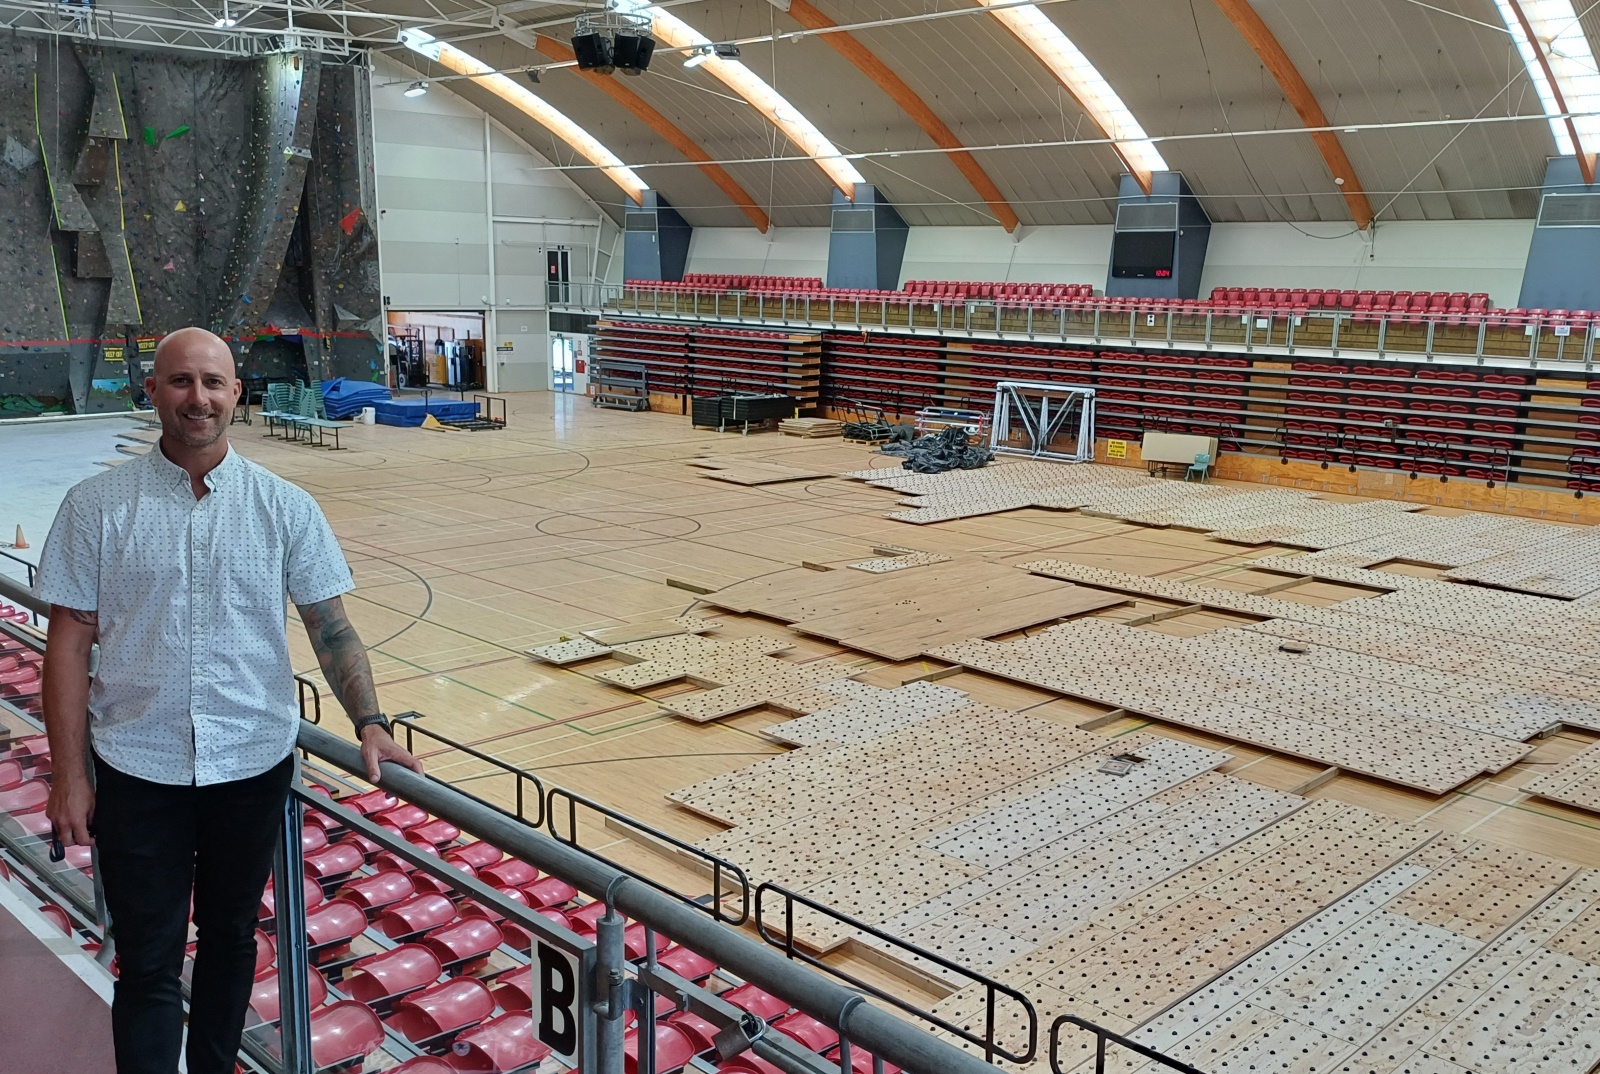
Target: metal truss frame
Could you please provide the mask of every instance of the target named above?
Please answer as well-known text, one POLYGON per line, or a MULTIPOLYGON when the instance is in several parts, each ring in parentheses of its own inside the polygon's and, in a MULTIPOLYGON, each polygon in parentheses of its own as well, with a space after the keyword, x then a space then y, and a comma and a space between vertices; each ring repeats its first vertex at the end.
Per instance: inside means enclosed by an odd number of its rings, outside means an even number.
POLYGON ((997 453, 1070 462, 1092 461, 1094 456, 1096 390, 1088 386, 1024 381, 998 381, 995 386, 994 410, 990 430, 990 446, 997 453), (1072 452, 1052 450, 1050 445, 1074 413, 1077 417, 1076 442, 1072 452), (1027 447, 1019 447, 1009 444, 1014 424, 1019 425, 1029 441, 1027 447))
POLYGON ((193 0, 118 6, 87 0, 0 0, 0 28, 19 33, 82 40, 116 46, 147 47, 247 57, 289 51, 315 51, 335 58, 356 55, 366 46, 393 45, 399 30, 407 26, 493 29, 496 9, 484 0, 443 1, 427 0, 428 15, 403 14, 381 10, 364 10, 342 0, 227 0, 227 12, 233 25, 222 25, 223 0, 193 0))

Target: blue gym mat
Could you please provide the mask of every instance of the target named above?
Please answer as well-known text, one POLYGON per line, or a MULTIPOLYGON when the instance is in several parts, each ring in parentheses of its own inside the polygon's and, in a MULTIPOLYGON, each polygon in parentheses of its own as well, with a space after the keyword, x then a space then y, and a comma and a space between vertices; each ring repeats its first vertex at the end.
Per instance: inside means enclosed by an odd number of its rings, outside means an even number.
POLYGON ((376 422, 386 425, 404 427, 415 427, 421 425, 426 414, 431 414, 440 421, 461 421, 478 417, 478 406, 476 402, 442 399, 433 399, 426 402, 420 399, 402 399, 373 402, 376 422))

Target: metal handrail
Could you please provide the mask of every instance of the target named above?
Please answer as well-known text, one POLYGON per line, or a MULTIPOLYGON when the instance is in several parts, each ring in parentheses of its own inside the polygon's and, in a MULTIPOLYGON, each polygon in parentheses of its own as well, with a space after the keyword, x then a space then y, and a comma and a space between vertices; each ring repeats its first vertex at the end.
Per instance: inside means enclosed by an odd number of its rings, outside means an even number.
POLYGON ((520 819, 536 828, 545 828, 553 838, 585 853, 595 853, 579 844, 577 812, 580 805, 655 842, 695 859, 711 874, 713 887, 711 904, 707 905, 677 892, 646 875, 615 862, 609 862, 634 877, 732 926, 742 925, 750 918, 751 886, 742 868, 643 821, 569 789, 551 785, 547 790, 538 775, 414 722, 423 715, 413 711, 397 715, 392 722, 403 731, 406 749, 412 753, 416 734, 481 761, 515 778, 515 808, 511 811, 468 792, 462 792, 483 804, 520 819), (526 815, 524 787, 531 783, 540 810, 534 818, 526 815), (738 914, 730 915, 722 912, 725 895, 738 895, 738 914), (567 821, 566 835, 557 828, 557 803, 564 804, 567 821), (733 890, 724 890, 724 878, 733 880, 733 890))
POLYGON ((633 877, 731 926, 741 926, 749 920, 752 898, 751 886, 744 870, 731 861, 710 853, 662 830, 566 788, 552 786, 547 793, 547 829, 554 838, 585 853, 595 853, 581 846, 577 839, 577 808, 581 805, 652 840, 666 844, 679 853, 695 859, 711 872, 713 889, 709 905, 675 892, 668 886, 617 862, 609 862, 633 877), (557 802, 565 800, 569 831, 563 836, 556 827, 557 802), (733 915, 723 913, 723 898, 736 894, 738 898, 738 913, 733 915), (733 891, 724 891, 724 877, 733 880, 733 891))
MULTIPOLYGON (((0 549, 0 557, 13 561, 22 565, 26 569, 27 587, 31 591, 36 582, 37 565, 11 552, 0 549)), ((30 608, 34 625, 37 625, 39 616, 48 613, 48 609, 43 612, 30 608)))
MULTIPOLYGON (((994 1066, 862 1000, 860 995, 632 878, 617 867, 567 845, 440 782, 391 764, 383 765, 380 787, 599 899, 615 911, 691 949, 744 980, 780 998, 837 1031, 855 1045, 914 1074, 995 1074, 994 1066)), ((364 771, 358 747, 320 728, 302 721, 297 744, 306 753, 349 773, 364 771)), ((754 1053, 788 1070, 812 1071, 838 1069, 781 1035, 764 1033, 764 1026, 753 1045, 754 1053)), ((597 978, 623 969, 607 966, 603 942, 597 978)), ((645 974, 651 984, 672 978, 664 969, 645 974)), ((614 1074, 602 1061, 594 1074, 614 1074)), ((691 1006, 716 1000, 708 993, 691 1006)), ((724 1012, 739 1013, 723 1003, 724 1012)))
POLYGON ((415 754, 414 739, 419 735, 488 764, 504 773, 514 777, 515 805, 512 811, 469 792, 457 790, 474 801, 520 820, 536 829, 544 826, 546 821, 546 790, 538 776, 482 751, 419 725, 413 721, 424 717, 421 713, 409 711, 393 717, 393 724, 404 731, 406 751, 415 754), (530 817, 527 813, 524 786, 532 784, 534 803, 537 807, 537 813, 530 817))
POLYGON ((1167 1068, 1187 1074, 1205 1074, 1194 1066, 1172 1058, 1127 1037, 1076 1015, 1063 1014, 1051 1025, 1049 1055, 1051 1070, 1056 1074, 1069 1074, 1061 1066, 1060 1045, 1061 1029, 1069 1024, 1093 1033, 1096 1038, 1096 1049, 1094 1074, 1104 1074, 1106 1067, 1106 1044, 1111 1042, 1134 1052, 1167 1068))
POLYGON ((1423 338, 1393 338, 1388 326, 1411 322, 1381 317, 1383 311, 1317 307, 1298 309, 1226 307, 1188 308, 1103 298, 1075 300, 1070 305, 1042 306, 1023 300, 964 299, 953 302, 912 293, 874 299, 838 295, 815 299, 784 294, 629 288, 619 285, 573 285, 569 294, 551 307, 703 321, 773 322, 806 327, 844 326, 918 332, 961 333, 970 338, 1057 339, 1066 342, 1137 345, 1153 349, 1221 350, 1270 355, 1338 356, 1342 353, 1399 360, 1441 361, 1537 368, 1592 368, 1600 323, 1574 332, 1557 318, 1521 316, 1495 328, 1523 329, 1527 346, 1489 339, 1487 317, 1474 325, 1449 323, 1451 315, 1423 312, 1417 324, 1426 328, 1423 338), (1328 324, 1327 340, 1306 343, 1306 324, 1328 324), (1376 324, 1374 341, 1349 342, 1351 329, 1376 324), (1460 345, 1460 351, 1438 348, 1446 342, 1460 345))
POLYGON ((936 953, 920 947, 806 896, 767 881, 756 889, 756 931, 765 942, 784 951, 787 957, 822 970, 881 1000, 983 1049, 987 1060, 998 1057, 1020 1064, 1031 1063, 1037 1052, 1038 1014, 1031 1001, 1021 992, 936 953), (985 1033, 980 1036, 929 1011, 843 971, 800 949, 794 940, 794 908, 796 904, 953 973, 957 973, 985 989, 985 1033), (1021 1053, 1001 1047, 996 1041, 998 996, 1004 996, 1017 1002, 1026 1013, 1027 1045, 1021 1053), (778 936, 768 930, 763 912, 763 894, 772 893, 783 897, 784 933, 778 936))

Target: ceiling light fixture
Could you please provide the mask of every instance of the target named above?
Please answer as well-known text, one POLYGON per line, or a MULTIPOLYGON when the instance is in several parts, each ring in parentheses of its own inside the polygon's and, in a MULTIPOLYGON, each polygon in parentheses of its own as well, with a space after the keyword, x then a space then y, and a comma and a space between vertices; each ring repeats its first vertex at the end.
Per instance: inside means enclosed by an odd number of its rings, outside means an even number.
POLYGON ((644 0, 610 0, 617 9, 650 17, 655 37, 665 46, 682 52, 709 53, 698 65, 747 101, 812 159, 847 197, 854 197, 854 186, 866 181, 840 150, 770 84, 739 60, 723 56, 714 42, 675 15, 644 0))
POLYGON ((428 82, 425 80, 418 80, 411 83, 406 89, 403 94, 405 97, 414 98, 424 95, 428 90, 428 82))
POLYGON ((683 66, 687 68, 695 68, 700 66, 709 60, 713 54, 710 49, 701 47, 694 50, 684 61, 683 66))
POLYGON ((424 31, 407 28, 399 32, 398 39, 409 48, 456 73, 470 77, 474 85, 494 94, 547 129, 600 169, 637 204, 641 203, 648 185, 590 133, 529 89, 455 46, 440 41, 424 31))
POLYGON ((1130 172, 1141 177, 1141 186, 1146 186, 1150 172, 1167 170, 1167 164, 1147 134, 1109 82, 1048 15, 1032 4, 998 7, 999 0, 977 0, 991 9, 991 14, 1040 60, 1072 95, 1092 121, 1115 143, 1114 148, 1130 172))
MULTIPOLYGON (((1586 152, 1594 152, 1600 140, 1600 118, 1592 114, 1600 108, 1600 69, 1571 0, 1496 0, 1496 4, 1547 116, 1563 116, 1563 111, 1544 73, 1544 69, 1517 16, 1518 4, 1539 42, 1559 88, 1567 113, 1577 113, 1571 119, 1586 152)), ((1549 125, 1560 155, 1571 156, 1577 151, 1565 118, 1552 118, 1549 125)))

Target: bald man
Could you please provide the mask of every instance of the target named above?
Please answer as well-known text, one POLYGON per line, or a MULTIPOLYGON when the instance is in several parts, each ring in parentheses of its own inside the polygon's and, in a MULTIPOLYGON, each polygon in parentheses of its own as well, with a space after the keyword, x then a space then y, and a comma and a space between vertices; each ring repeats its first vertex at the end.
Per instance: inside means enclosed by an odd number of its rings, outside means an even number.
POLYGON ((161 438, 147 455, 96 475, 69 490, 45 543, 34 592, 53 607, 45 662, 44 707, 54 775, 46 815, 65 844, 94 845, 120 963, 111 1018, 118 1074, 175 1074, 182 1045, 181 981, 191 904, 196 936, 186 1057, 188 1074, 232 1074, 253 982, 256 920, 293 773, 298 711, 286 635, 286 599, 294 601, 330 687, 354 723, 370 780, 377 781, 382 760, 422 770, 394 741, 379 706, 365 650, 345 614, 340 595, 354 587, 351 574, 324 516, 310 494, 233 452, 226 436, 241 387, 226 342, 207 331, 188 327, 163 339, 145 388, 161 420, 161 438), (98 641, 100 662, 90 685, 90 649, 98 641))

